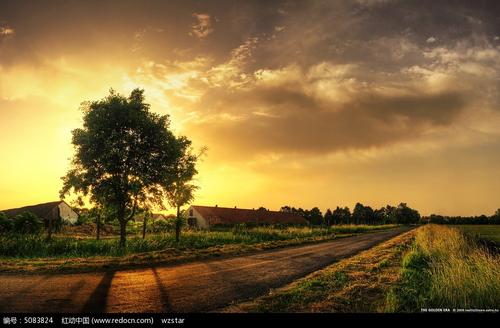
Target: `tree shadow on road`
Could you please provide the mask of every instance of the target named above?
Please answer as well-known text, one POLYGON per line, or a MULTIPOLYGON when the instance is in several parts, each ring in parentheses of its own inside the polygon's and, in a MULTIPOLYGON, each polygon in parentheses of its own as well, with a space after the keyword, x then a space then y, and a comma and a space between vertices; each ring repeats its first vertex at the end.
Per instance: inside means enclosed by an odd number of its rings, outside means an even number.
POLYGON ((162 304, 162 309, 166 312, 173 312, 172 304, 171 304, 167 289, 163 284, 159 275, 155 267, 152 267, 151 269, 153 273, 155 280, 159 290, 162 304))
POLYGON ((89 313, 102 313, 106 311, 106 307, 108 298, 109 291, 116 271, 106 271, 101 280, 92 293, 86 302, 82 309, 82 312, 89 313))

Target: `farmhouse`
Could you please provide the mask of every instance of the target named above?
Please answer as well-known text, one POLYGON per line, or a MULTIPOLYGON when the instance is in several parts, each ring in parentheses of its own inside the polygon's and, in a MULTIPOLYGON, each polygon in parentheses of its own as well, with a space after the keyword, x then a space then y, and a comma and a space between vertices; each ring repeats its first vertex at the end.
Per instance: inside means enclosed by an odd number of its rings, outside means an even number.
POLYGON ((251 209, 227 208, 222 207, 198 206, 194 205, 189 207, 188 212, 188 222, 190 226, 206 229, 214 225, 221 225, 250 224, 307 224, 306 220, 300 216, 294 214, 275 211, 271 211, 262 209, 257 210, 251 209))
POLYGON ((52 202, 35 205, 12 209, 5 210, 1 211, 9 218, 14 218, 15 216, 24 212, 30 212, 43 219, 46 223, 52 219, 54 223, 60 219, 63 221, 63 222, 73 224, 78 220, 78 215, 66 202, 62 201, 56 201, 52 202))

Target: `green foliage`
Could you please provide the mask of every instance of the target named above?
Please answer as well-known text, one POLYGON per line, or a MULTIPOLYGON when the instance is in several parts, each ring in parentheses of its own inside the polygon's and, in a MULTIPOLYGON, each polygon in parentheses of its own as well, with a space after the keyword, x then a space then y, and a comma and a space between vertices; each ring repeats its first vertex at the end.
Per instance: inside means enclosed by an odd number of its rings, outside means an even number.
POLYGON ((372 225, 377 224, 414 224, 419 222, 420 218, 418 211, 408 207, 406 203, 401 203, 396 207, 388 205, 379 209, 374 210, 369 206, 365 206, 361 203, 357 203, 352 213, 348 207, 341 208, 337 206, 335 210, 327 209, 323 217, 320 210, 316 207, 310 210, 288 206, 284 206, 279 210, 283 212, 295 214, 304 217, 311 225, 326 225, 355 224, 357 225, 364 224, 372 225))
POLYGON ((248 233, 248 228, 246 224, 245 223, 241 223, 233 226, 232 229, 233 234, 244 234, 248 233))
POLYGON ((76 223, 74 224, 77 225, 81 225, 88 224, 96 222, 95 221, 94 217, 88 213, 84 213, 79 215, 76 223))
POLYGON ((422 218, 422 222, 425 223, 441 224, 460 225, 496 225, 500 224, 500 216, 497 209, 494 215, 489 217, 485 215, 465 217, 459 216, 445 216, 433 214, 429 216, 422 218))
POLYGON ((186 226, 187 226, 187 220, 184 215, 180 215, 175 217, 169 220, 173 221, 172 222, 172 224, 176 229, 178 228, 182 228, 186 226))
POLYGON ((402 263, 401 279, 399 284, 392 288, 388 295, 387 311, 392 312, 411 312, 420 308, 421 306, 424 307, 429 297, 430 283, 429 258, 416 249, 413 249, 404 256, 402 263))
POLYGON ((75 155, 72 161, 72 167, 63 179, 64 184, 61 193, 62 198, 72 191, 78 195, 80 200, 85 196, 89 196, 91 202, 113 212, 120 224, 121 244, 125 245, 126 223, 133 218, 139 207, 147 208, 152 205, 162 206, 166 191, 178 175, 184 173, 183 168, 179 166, 184 150, 191 143, 185 137, 176 138, 170 130, 170 123, 168 115, 159 115, 151 112, 149 104, 145 103, 143 90, 134 89, 128 98, 111 91, 107 97, 99 101, 87 102, 82 106, 83 114, 83 127, 73 131, 72 143, 75 149, 75 155))
POLYGON ((348 207, 341 208, 337 206, 337 207, 332 213, 333 224, 349 224, 351 220, 351 213, 348 207))
POLYGON ((154 232, 158 232, 165 233, 163 232, 173 231, 174 227, 172 220, 158 219, 151 225, 153 233, 154 232))
POLYGON ((31 258, 40 257, 80 257, 103 256, 117 256, 142 252, 162 250, 169 248, 183 248, 198 249, 229 244, 254 244, 295 239, 297 240, 327 236, 333 237, 339 234, 358 233, 391 228, 395 226, 339 226, 327 228, 291 227, 280 229, 269 227, 246 228, 239 233, 234 233, 229 229, 221 231, 196 231, 189 230, 185 231, 178 244, 175 240, 175 233, 172 220, 157 219, 154 224, 155 229, 164 229, 161 234, 151 235, 144 239, 137 237, 130 238, 125 248, 121 249, 117 239, 79 239, 67 237, 54 237, 48 241, 40 236, 30 236, 17 234, 0 236, 0 257, 9 257, 31 258))
POLYGON ((14 226, 13 222, 14 221, 10 219, 2 212, 0 212, 0 233, 7 233, 12 231, 14 226))
POLYGON ((25 234, 37 234, 41 232, 43 228, 43 221, 34 214, 30 212, 24 212, 14 217, 14 231, 18 233, 25 234))

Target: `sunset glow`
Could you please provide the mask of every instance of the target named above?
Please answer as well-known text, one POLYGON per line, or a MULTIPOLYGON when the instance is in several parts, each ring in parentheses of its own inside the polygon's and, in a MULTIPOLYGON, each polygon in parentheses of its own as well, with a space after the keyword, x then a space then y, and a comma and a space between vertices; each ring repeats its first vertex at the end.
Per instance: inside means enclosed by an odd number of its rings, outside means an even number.
POLYGON ((262 206, 276 210, 285 205, 308 208, 353 207, 357 201, 375 207, 406 202, 425 215, 433 213, 452 215, 492 215, 500 205, 500 29, 496 10, 472 7, 472 1, 458 1, 453 5, 438 1, 422 5, 421 1, 361 0, 353 1, 271 1, 267 2, 249 1, 94 1, 0 2, 0 209, 4 209, 56 200, 72 154, 71 131, 81 125, 80 102, 105 98, 110 87, 127 96, 136 86, 143 89, 153 112, 170 115, 174 131, 193 140, 195 148, 209 147, 198 169, 196 204, 251 208, 262 206))

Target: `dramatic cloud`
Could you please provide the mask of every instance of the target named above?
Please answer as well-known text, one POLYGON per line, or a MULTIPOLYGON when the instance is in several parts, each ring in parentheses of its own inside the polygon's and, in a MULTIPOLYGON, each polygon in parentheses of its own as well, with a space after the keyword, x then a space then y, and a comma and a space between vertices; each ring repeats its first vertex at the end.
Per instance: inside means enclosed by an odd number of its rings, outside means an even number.
MULTIPOLYGON (((268 207, 279 207, 283 201, 302 206, 329 206, 331 198, 347 206, 363 197, 366 202, 398 202, 406 196, 427 211, 440 210, 462 214, 492 211, 494 202, 491 190, 500 188, 500 173, 494 153, 500 153, 500 27, 498 23, 499 1, 490 0, 468 1, 377 0, 243 1, 131 1, 105 2, 94 0, 66 3, 63 11, 59 2, 23 2, 4 0, 0 5, 0 146, 13 150, 9 159, 0 163, 0 174, 16 167, 16 157, 41 151, 29 141, 43 139, 44 148, 54 144, 62 153, 44 164, 54 177, 70 154, 70 130, 79 125, 78 103, 104 96, 111 86, 124 94, 136 87, 143 87, 154 111, 171 115, 174 130, 193 139, 195 147, 208 146, 209 155, 200 170, 201 202, 254 207, 259 205, 263 189, 270 192, 268 207), (466 192, 458 193, 462 181, 485 201, 471 202, 466 192), (443 189, 440 199, 429 199, 428 189, 443 189), (402 182, 407 174, 411 170, 413 189, 402 182), (12 138, 20 130, 16 126, 27 127, 22 137, 12 138), (41 120, 44 128, 58 133, 43 134, 41 120), (465 163, 456 169, 454 161, 465 163), (45 121, 47 112, 53 119, 45 121), (16 155, 14 149, 25 153, 16 155)), ((5 189, 20 194, 30 185, 16 186, 16 179, 4 179, 5 189)), ((51 179, 38 188, 57 194, 59 179, 51 179)))
POLYGON ((192 121, 187 130, 200 131, 204 138, 214 142, 228 135, 233 136, 224 143, 235 151, 244 150, 247 156, 270 152, 316 152, 327 153, 345 149, 374 147, 417 138, 428 130, 441 126, 449 126, 466 106, 465 94, 450 90, 434 93, 429 90, 401 90, 397 93, 389 93, 380 85, 378 90, 372 86, 360 84, 355 78, 344 76, 345 67, 337 68, 333 65, 323 63, 304 72, 293 67, 275 72, 257 72, 252 81, 237 89, 221 87, 213 88, 200 98, 199 103, 203 110, 203 121, 192 121), (330 94, 324 95, 326 89, 330 94))

